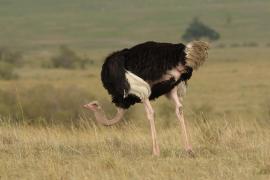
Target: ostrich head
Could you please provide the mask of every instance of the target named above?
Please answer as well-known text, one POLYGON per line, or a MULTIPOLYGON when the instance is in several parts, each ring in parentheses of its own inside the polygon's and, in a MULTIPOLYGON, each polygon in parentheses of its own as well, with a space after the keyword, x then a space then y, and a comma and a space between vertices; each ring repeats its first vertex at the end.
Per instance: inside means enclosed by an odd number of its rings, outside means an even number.
POLYGON ((101 106, 100 106, 98 101, 93 101, 91 102, 82 106, 85 108, 91 110, 95 112, 101 109, 101 106))
POLYGON ((94 112, 95 117, 97 122, 98 122, 106 126, 109 126, 114 124, 120 121, 123 117, 124 113, 124 109, 118 108, 117 107, 117 112, 114 118, 113 118, 109 120, 106 116, 103 109, 102 108, 98 101, 93 101, 87 104, 83 105, 83 107, 94 112))

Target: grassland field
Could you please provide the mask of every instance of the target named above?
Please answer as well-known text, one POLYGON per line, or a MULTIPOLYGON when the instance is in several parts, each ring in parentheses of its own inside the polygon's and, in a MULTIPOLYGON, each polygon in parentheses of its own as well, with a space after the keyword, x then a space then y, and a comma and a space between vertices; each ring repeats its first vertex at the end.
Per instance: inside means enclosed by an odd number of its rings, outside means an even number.
POLYGON ((0 80, 0 179, 118 179, 226 179, 270 179, 270 60, 270 49, 269 45, 270 25, 268 20, 270 3, 266 0, 251 1, 243 0, 210 0, 178 1, 174 0, 164 1, 126 1, 122 0, 108 1, 35 0, 0 0, 0 46, 6 46, 23 52, 25 65, 15 70, 20 78, 13 80, 0 80), (92 114, 82 109, 81 105, 94 99, 99 100, 111 117, 115 111, 100 81, 100 67, 105 56, 112 51, 121 48, 129 47, 136 43, 151 40, 171 42, 179 42, 181 34, 195 15, 217 29, 221 34, 221 39, 213 44, 207 61, 202 68, 195 72, 189 82, 187 94, 184 100, 184 108, 190 136, 196 156, 192 159, 185 153, 181 136, 181 132, 174 114, 173 106, 164 96, 153 103, 156 114, 156 124, 161 152, 160 157, 153 157, 151 153, 151 138, 149 126, 143 107, 139 104, 130 108, 122 122, 112 127, 103 127, 95 123, 92 114), (95 63, 84 69, 69 70, 61 69, 43 68, 42 63, 48 61, 57 51, 57 47, 63 44, 67 45, 80 54, 90 57, 95 63), (242 46, 243 43, 256 43, 254 47, 242 46))
POLYGON ((0 20, 1 28, 0 32, 1 44, 20 49, 34 52, 38 50, 43 52, 49 49, 51 50, 62 44, 66 44, 78 49, 93 53, 99 51, 106 52, 109 50, 116 49, 128 46, 147 40, 151 40, 173 42, 179 42, 184 30, 194 17, 197 17, 207 24, 213 27, 222 34, 221 42, 236 43, 253 42, 265 44, 269 43, 270 27, 268 18, 270 13, 268 0, 194 0, 190 1, 176 0, 170 0, 166 1, 158 0, 135 1, 129 0, 113 0, 115 1, 95 0, 88 1, 80 0, 75 1, 69 0, 26 0, 22 1, 14 0, 0 0, 0 20))

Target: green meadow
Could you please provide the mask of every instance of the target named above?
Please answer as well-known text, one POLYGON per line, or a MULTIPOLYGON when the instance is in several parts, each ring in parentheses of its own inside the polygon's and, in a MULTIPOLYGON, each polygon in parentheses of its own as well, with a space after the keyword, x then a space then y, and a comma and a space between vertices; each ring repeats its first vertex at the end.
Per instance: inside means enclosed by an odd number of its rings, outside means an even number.
POLYGON ((169 42, 179 42, 180 38, 187 26, 194 17, 199 17, 202 21, 218 30, 222 34, 221 42, 236 43, 254 42, 264 44, 269 42, 268 38, 270 34, 270 24, 268 18, 270 13, 268 0, 202 0, 183 1, 175 0, 164 1, 158 0, 154 1, 150 0, 145 1, 119 0, 109 1, 101 0, 93 0, 89 1, 79 0, 75 1, 69 0, 26 0, 22 1, 14 0, 1 0, 0 5, 0 14, 1 32, 0 30, 1 45, 20 48, 29 51, 53 49, 60 44, 66 44, 78 49, 93 53, 99 51, 106 54, 110 50, 126 47, 141 42, 148 40, 164 41, 169 42))

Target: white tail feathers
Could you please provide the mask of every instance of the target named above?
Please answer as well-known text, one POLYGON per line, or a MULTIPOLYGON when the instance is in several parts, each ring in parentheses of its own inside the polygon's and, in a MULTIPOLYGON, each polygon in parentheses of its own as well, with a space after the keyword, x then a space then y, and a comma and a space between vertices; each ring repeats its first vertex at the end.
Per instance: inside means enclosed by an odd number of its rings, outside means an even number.
POLYGON ((186 65, 196 70, 197 69, 203 64, 208 56, 208 54, 207 50, 209 49, 209 45, 207 42, 199 41, 192 41, 186 45, 185 54, 186 52, 186 65))
POLYGON ((130 89, 127 95, 125 91, 124 93, 124 97, 125 97, 129 94, 131 94, 135 95, 141 99, 142 100, 148 99, 151 93, 151 89, 149 84, 142 79, 136 75, 130 72, 131 71, 126 71, 125 75, 128 82, 130 86, 130 89))

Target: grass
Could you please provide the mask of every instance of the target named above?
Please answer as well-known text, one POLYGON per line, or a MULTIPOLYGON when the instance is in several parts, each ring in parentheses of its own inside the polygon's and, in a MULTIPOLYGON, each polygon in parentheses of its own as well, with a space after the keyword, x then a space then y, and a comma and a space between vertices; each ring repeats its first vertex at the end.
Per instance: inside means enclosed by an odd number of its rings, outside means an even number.
POLYGON ((1 163, 0 168, 1 179, 113 179, 223 179, 268 179, 270 175, 270 151, 269 124, 260 124, 256 119, 220 119, 218 120, 205 118, 205 122, 198 118, 199 120, 189 123, 194 149, 196 153, 196 158, 191 158, 184 152, 180 136, 179 130, 177 126, 166 129, 158 128, 158 136, 161 149, 161 156, 157 158, 152 156, 150 134, 147 128, 138 128, 135 124, 131 122, 123 124, 117 127, 107 128, 84 125, 84 128, 67 130, 67 129, 47 127, 35 128, 27 126, 14 127, 2 126, 0 130, 1 163))
POLYGON ((170 42, 179 42, 181 36, 188 25, 195 16, 201 18, 205 23, 218 30, 222 36, 221 41, 227 43, 240 43, 255 42, 263 45, 270 42, 264 37, 269 37, 270 27, 268 20, 269 8, 269 1, 265 0, 248 1, 242 0, 233 0, 221 1, 211 0, 206 3, 202 0, 184 1, 175 0, 165 1, 160 0, 134 1, 116 0, 112 1, 98 0, 85 1, 59 0, 55 1, 51 0, 44 1, 28 0, 20 1, 16 0, 2 1, 0 3, 0 37, 2 46, 9 46, 29 52, 37 52, 55 49, 59 45, 65 44, 87 52, 93 53, 100 49, 105 50, 109 50, 121 48, 135 44, 142 41, 151 40, 170 42), (227 22, 228 17, 231 21, 227 22))
POLYGON ((207 63, 199 71, 195 72, 189 83, 188 92, 185 102, 185 114, 189 127, 196 158, 191 158, 185 153, 180 131, 174 114, 172 105, 164 97, 152 103, 157 114, 156 124, 161 151, 161 157, 153 157, 151 153, 151 138, 148 123, 142 106, 138 105, 129 110, 123 122, 118 125, 109 128, 97 126, 94 122, 92 114, 81 109, 78 118, 59 120, 57 114, 66 110, 70 113, 76 112, 82 104, 93 99, 99 99, 112 116, 113 108, 109 105, 110 98, 102 86, 99 79, 99 63, 86 70, 32 69, 27 66, 18 70, 19 79, 10 81, 0 81, 2 91, 9 93, 15 86, 20 97, 19 113, 23 114, 24 121, 30 123, 15 122, 8 117, 1 117, 0 136, 0 173, 2 179, 123 179, 262 179, 269 179, 270 173, 270 161, 269 98, 269 81, 270 75, 268 71, 269 63, 267 59, 269 52, 267 48, 244 48, 232 48, 212 49, 207 63), (24 102, 35 100, 35 94, 39 103, 34 103, 34 114, 40 115, 46 111, 54 116, 54 120, 40 123, 38 118, 32 117, 31 122, 26 112, 31 113, 31 106, 25 106, 24 102), (39 109, 38 105, 45 105, 53 99, 62 97, 69 91, 74 93, 65 99, 60 99, 58 103, 63 102, 57 109, 51 108, 39 109), (44 99, 40 98, 38 92, 46 95, 44 99), (60 88, 61 95, 57 93, 56 88, 60 88), (89 96, 80 92, 89 92, 89 96), (60 107, 68 108, 59 111, 60 107), (51 92, 53 96, 48 96, 51 92), (73 91, 69 88, 74 87, 73 91), (75 97, 76 101, 71 98, 75 97))
POLYGON ((108 1, 93 0, 89 1, 55 0, 42 1, 38 0, 0 0, 0 46, 7 46, 23 52, 25 65, 15 70, 20 78, 12 80, 0 80, 0 179, 135 179, 270 179, 270 108, 269 59, 270 55, 268 38, 270 34, 268 0, 247 1, 243 0, 230 0, 224 1, 208 0, 180 1, 176 0, 164 1, 159 0, 153 1, 126 1, 122 0, 108 1), (219 31, 222 37, 209 52, 209 60, 199 71, 194 73, 190 81, 184 103, 185 114, 196 157, 192 159, 185 153, 180 131, 173 110, 172 104, 163 97, 152 103, 156 112, 156 124, 161 151, 161 157, 153 157, 151 151, 151 139, 149 127, 142 105, 131 107, 125 116, 124 121, 115 126, 107 128, 95 124, 92 114, 82 109, 80 105, 95 99, 99 100, 111 116, 114 112, 110 98, 100 82, 100 67, 105 56, 113 50, 128 47, 147 40, 178 42, 183 31, 194 16, 199 16, 202 21, 219 31), (41 66, 55 55, 58 46, 64 44, 94 60, 94 64, 83 70, 46 69, 41 66))
MULTIPOLYGON (((195 113, 198 114, 201 110, 206 111, 215 116, 221 116, 224 114, 240 114, 248 117, 251 115, 255 117, 263 115, 266 109, 269 99, 269 85, 268 80, 270 76, 268 72, 269 63, 266 58, 270 56, 268 48, 248 48, 232 48, 214 49, 210 50, 209 60, 198 72, 197 71, 189 82, 188 94, 185 100, 185 108, 188 115, 195 113)), ((100 69, 101 63, 99 62, 85 70, 42 69, 37 67, 33 68, 28 66, 24 68, 18 69, 17 74, 21 77, 17 80, 9 81, 0 81, 0 90, 11 97, 10 104, 4 101, 0 102, 2 106, 14 105, 12 98, 17 96, 14 90, 17 88, 17 94, 21 96, 21 103, 28 105, 23 105, 23 109, 28 112, 33 111, 30 104, 43 105, 58 104, 58 106, 63 107, 65 111, 70 111, 73 117, 76 116, 76 112, 79 111, 81 104, 88 102, 93 98, 99 100, 108 110, 111 100, 100 81, 100 69), (59 102, 54 103, 57 97, 59 102), (77 99, 72 102, 72 98, 77 99)), ((165 98, 161 98, 160 100, 154 103, 155 108, 161 109, 159 116, 164 114, 161 105, 168 107, 166 111, 171 110, 171 105, 165 98)), ((47 110, 49 114, 55 114, 54 118, 59 119, 55 108, 43 108, 39 110, 35 108, 36 111, 31 114, 44 114, 47 110)), ((12 114, 15 110, 7 107, 7 112, 12 114)), ((136 111, 137 107, 130 110, 136 111)), ((144 116, 139 117, 144 118, 144 116)))

